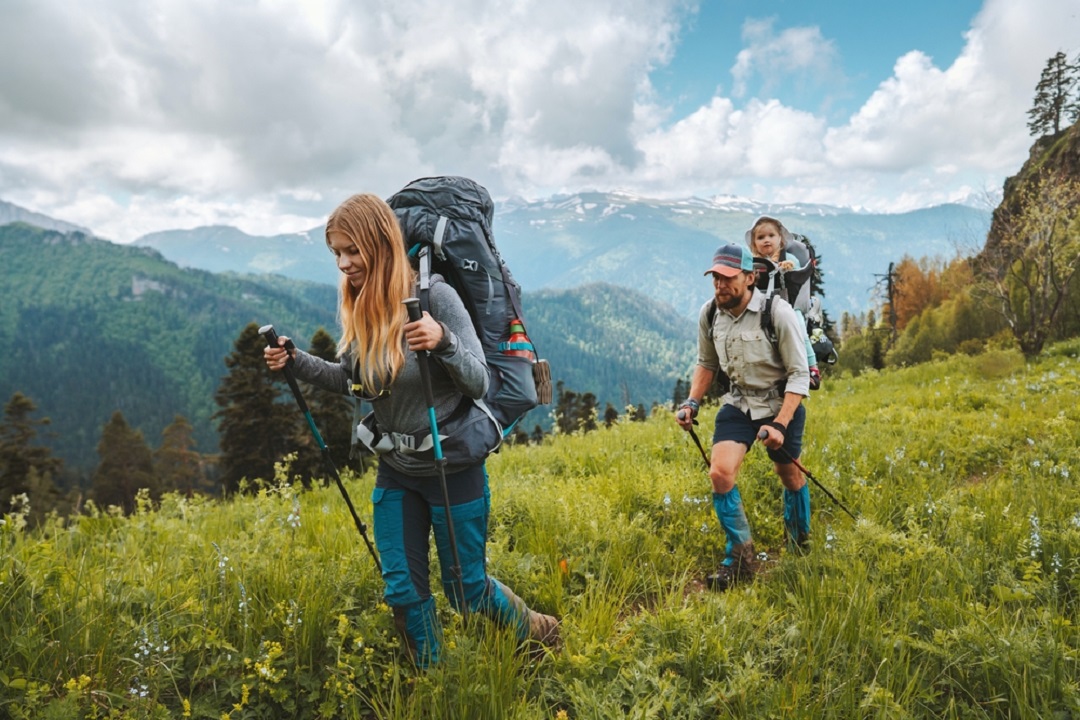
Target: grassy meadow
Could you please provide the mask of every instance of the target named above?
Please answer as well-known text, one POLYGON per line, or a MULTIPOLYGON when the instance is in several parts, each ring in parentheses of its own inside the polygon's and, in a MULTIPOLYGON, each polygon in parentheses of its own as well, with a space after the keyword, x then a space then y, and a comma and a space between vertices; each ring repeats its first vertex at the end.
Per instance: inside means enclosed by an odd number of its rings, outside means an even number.
MULTIPOLYGON (((0 528, 0 715, 15 718, 561 718, 1080 718, 1080 497, 1075 489, 1080 476, 1080 342, 1055 346, 1033 364, 1006 350, 954 357, 902 370, 830 380, 809 399, 804 465, 860 519, 853 521, 814 487, 812 552, 799 556, 783 552, 780 487, 760 446, 748 455, 739 483, 766 570, 755 582, 725 594, 710 593, 701 583, 722 557, 723 542, 699 452, 665 410, 642 422, 505 450, 489 460, 493 499, 489 570, 538 609, 562 617, 563 648, 538 658, 518 652, 511 635, 474 616, 465 626, 438 596, 448 644, 441 667, 417 673, 403 654, 372 562, 335 487, 303 492, 281 472, 276 487, 224 503, 172 496, 127 518, 103 511, 28 533, 15 513, 0 528)), ((369 520, 372 473, 345 482, 362 518, 369 520)), ((710 438, 713 409, 703 410, 699 437, 710 438)))

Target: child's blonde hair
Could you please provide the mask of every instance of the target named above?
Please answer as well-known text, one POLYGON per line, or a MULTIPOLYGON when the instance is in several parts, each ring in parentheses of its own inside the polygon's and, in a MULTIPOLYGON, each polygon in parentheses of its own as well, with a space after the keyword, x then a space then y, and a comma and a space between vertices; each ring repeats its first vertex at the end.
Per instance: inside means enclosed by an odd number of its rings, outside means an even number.
POLYGON ((778 251, 783 250, 792 238, 791 234, 779 220, 768 216, 761 216, 755 221, 750 230, 747 231, 745 235, 746 243, 754 255, 761 256, 756 246, 756 229, 763 224, 772 224, 776 229, 781 239, 778 251))

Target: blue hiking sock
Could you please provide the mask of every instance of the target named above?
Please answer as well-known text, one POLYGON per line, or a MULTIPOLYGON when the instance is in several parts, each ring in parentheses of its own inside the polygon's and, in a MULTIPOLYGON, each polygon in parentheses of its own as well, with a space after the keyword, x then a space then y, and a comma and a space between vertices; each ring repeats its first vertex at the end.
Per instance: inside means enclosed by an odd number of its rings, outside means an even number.
POLYGON ((749 525, 746 517, 738 487, 736 486, 726 493, 713 493, 713 506, 727 539, 725 550, 725 558, 721 564, 728 566, 734 564, 735 560, 732 550, 734 545, 744 545, 752 541, 749 525))
POLYGON ((805 483, 799 491, 792 491, 785 489, 783 494, 784 502, 784 523, 790 542, 797 544, 802 544, 808 539, 810 532, 810 503, 809 486, 805 483))

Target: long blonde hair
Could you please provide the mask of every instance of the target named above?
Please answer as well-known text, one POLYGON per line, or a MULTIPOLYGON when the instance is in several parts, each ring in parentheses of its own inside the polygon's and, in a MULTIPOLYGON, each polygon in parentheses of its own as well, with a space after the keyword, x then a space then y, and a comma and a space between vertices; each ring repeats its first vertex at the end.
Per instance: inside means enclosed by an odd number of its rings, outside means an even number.
POLYGON ((338 346, 339 355, 351 348, 359 366, 360 378, 367 392, 387 385, 396 378, 404 363, 403 330, 407 317, 402 301, 412 295, 415 276, 409 262, 396 216, 390 207, 379 197, 369 194, 357 194, 344 201, 330 216, 326 225, 326 239, 329 246, 331 232, 342 233, 352 241, 358 250, 364 273, 363 286, 356 290, 343 275, 340 287, 339 321, 343 330, 338 346))

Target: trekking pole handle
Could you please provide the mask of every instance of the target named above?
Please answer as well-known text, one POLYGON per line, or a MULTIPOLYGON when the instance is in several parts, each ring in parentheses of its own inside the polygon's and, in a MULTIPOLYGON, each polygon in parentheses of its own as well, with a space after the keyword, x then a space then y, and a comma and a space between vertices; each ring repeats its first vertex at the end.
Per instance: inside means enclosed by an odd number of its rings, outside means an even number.
MULTIPOLYGON (((686 419, 686 410, 680 410, 677 414, 677 419, 681 421, 686 419)), ((692 425, 699 425, 697 418, 692 418, 692 425)))
POLYGON ((415 322, 422 319, 422 311, 420 306, 420 302, 418 298, 407 298, 402 302, 405 304, 410 322, 415 322))
MULTIPOLYGON (((269 346, 273 348, 279 347, 279 337, 272 324, 268 324, 259 328, 259 334, 264 336, 269 346)), ((291 339, 287 339, 284 346, 287 353, 291 353, 296 348, 291 339)), ((292 364, 292 356, 287 354, 287 364, 292 364)))

